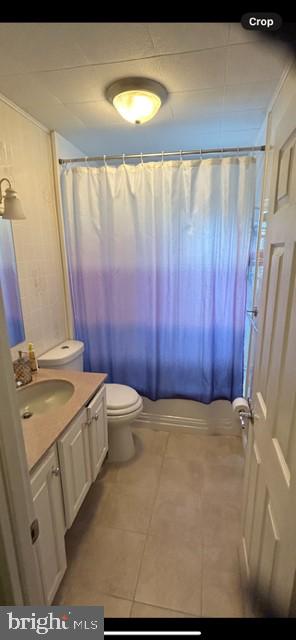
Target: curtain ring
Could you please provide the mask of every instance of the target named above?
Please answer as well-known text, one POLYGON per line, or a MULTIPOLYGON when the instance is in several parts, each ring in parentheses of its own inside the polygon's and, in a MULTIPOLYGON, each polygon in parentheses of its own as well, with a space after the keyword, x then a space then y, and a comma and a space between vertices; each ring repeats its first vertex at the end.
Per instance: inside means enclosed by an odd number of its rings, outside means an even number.
POLYGON ((125 155, 123 152, 122 156, 122 160, 124 166, 125 164, 125 155))

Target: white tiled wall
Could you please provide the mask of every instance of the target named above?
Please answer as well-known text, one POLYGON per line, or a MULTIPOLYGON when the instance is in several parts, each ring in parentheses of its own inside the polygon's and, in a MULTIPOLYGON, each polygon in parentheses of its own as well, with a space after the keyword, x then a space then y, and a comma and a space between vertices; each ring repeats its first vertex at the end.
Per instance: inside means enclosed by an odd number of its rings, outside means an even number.
POLYGON ((11 349, 13 358, 17 356, 17 348, 26 348, 28 340, 34 343, 37 356, 64 340, 67 336, 64 289, 55 202, 51 152, 49 133, 30 120, 0 99, 0 169, 1 177, 10 177, 22 202, 26 219, 13 222, 13 231, 25 330, 26 342, 11 349))

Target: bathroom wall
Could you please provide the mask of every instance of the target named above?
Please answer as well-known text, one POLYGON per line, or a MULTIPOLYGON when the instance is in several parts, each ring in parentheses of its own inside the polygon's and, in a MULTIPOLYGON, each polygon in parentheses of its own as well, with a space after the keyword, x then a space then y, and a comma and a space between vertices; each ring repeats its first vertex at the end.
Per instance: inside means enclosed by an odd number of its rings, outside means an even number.
POLYGON ((68 338, 74 338, 74 325, 72 303, 71 297, 69 276, 65 238, 62 207, 62 201, 60 175, 62 167, 59 163, 59 159, 62 158, 66 159, 71 158, 84 157, 84 153, 56 131, 52 131, 51 136, 53 160, 53 167, 56 197, 57 216, 60 236, 60 247, 64 281, 66 313, 67 318, 68 338))
POLYGON ((5 98, 0 96, 0 175, 11 179, 21 199, 26 219, 12 222, 26 339, 26 342, 11 349, 12 357, 16 357, 18 348, 26 348, 28 340, 33 342, 38 356, 68 337, 67 332, 64 285, 56 209, 51 148, 50 132, 5 98))
POLYGON ((56 151, 57 153, 57 158, 65 158, 84 157, 85 153, 71 143, 71 142, 55 131, 54 134, 56 151))

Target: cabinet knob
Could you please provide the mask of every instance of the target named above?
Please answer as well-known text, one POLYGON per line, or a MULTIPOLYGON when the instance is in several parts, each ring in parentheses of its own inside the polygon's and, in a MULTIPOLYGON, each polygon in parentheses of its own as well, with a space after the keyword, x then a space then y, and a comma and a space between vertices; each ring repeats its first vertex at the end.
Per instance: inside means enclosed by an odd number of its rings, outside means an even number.
POLYGON ((58 466, 54 468, 52 468, 52 475, 57 476, 59 476, 60 472, 60 468, 58 466))
POLYGON ((93 419, 97 421, 99 418, 99 412, 95 412, 97 413, 93 416, 93 419))

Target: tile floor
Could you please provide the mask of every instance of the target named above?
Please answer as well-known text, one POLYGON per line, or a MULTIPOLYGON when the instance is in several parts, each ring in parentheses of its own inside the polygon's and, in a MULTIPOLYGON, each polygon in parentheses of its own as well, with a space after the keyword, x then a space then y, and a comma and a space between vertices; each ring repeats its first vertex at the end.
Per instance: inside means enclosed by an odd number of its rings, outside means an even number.
POLYGON ((242 440, 235 436, 182 434, 135 427, 136 456, 132 461, 122 464, 105 464, 90 491, 71 529, 66 536, 68 568, 55 600, 54 604, 86 605, 103 604, 105 617, 243 617, 239 570, 238 551, 243 464, 242 440))

